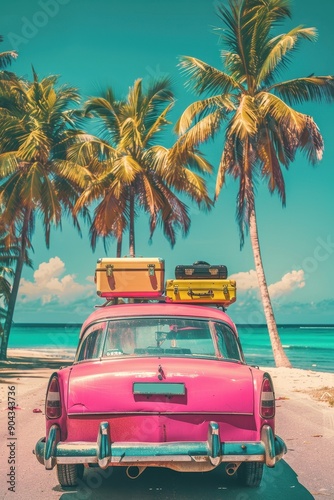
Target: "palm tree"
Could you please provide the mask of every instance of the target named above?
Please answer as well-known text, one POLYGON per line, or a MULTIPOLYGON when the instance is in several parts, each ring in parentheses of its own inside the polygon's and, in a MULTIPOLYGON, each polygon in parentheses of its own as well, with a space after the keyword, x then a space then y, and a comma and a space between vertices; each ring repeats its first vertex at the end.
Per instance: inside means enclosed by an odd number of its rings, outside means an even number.
MULTIPOLYGON (((1 320, 5 319, 7 314, 7 310, 6 308, 8 304, 9 299, 11 290, 11 284, 9 280, 8 282, 7 276, 10 276, 12 273, 12 269, 4 266, 0 264, 0 318, 1 320)), ((3 331, 2 321, 0 323, 0 353, 2 350, 4 329, 3 331)), ((0 358, 1 360, 1 355, 0 358)))
POLYGON ((76 205, 76 212, 93 203, 97 203, 90 231, 92 247, 95 248, 97 237, 103 237, 105 241, 110 237, 116 237, 118 244, 117 254, 120 255, 121 242, 125 230, 129 230, 129 256, 135 256, 135 220, 140 208, 150 216, 150 231, 152 236, 158 224, 162 226, 165 235, 173 247, 175 243, 177 230, 188 232, 190 224, 187 207, 175 194, 175 190, 186 194, 199 205, 209 209, 212 203, 208 195, 203 178, 188 167, 196 168, 200 172, 211 172, 211 167, 193 147, 185 154, 179 154, 177 144, 172 149, 157 144, 161 131, 168 125, 167 116, 174 103, 169 80, 163 79, 151 82, 144 90, 141 78, 130 88, 126 100, 117 100, 111 88, 101 97, 94 97, 87 101, 85 108, 86 115, 95 117, 100 128, 98 137, 91 137, 70 149, 70 159, 90 169, 92 176, 76 205))
POLYGON ((291 55, 302 39, 313 41, 316 37, 316 29, 299 26, 279 35, 273 30, 291 15, 288 0, 229 0, 229 6, 218 6, 218 14, 224 25, 219 31, 226 50, 222 51, 223 72, 193 57, 182 57, 180 64, 197 94, 205 94, 204 98, 190 105, 184 112, 177 125, 177 131, 184 136, 185 145, 196 145, 214 136, 226 121, 225 142, 219 166, 216 187, 217 198, 228 174, 239 180, 236 215, 239 226, 242 246, 244 241, 244 231, 249 229, 259 286, 276 365, 290 367, 290 363, 281 344, 266 281, 260 250, 255 207, 255 186, 258 178, 267 179, 270 193, 278 193, 284 207, 286 199, 285 186, 282 168, 287 168, 294 159, 298 150, 302 150, 313 165, 322 157, 323 141, 313 118, 291 107, 311 100, 332 102, 334 97, 334 80, 332 76, 309 76, 278 82, 276 78, 289 62, 291 55))
MULTIPOLYGON (((84 172, 65 158, 66 143, 75 141, 75 112, 70 108, 80 101, 76 89, 66 86, 56 87, 58 77, 50 76, 39 81, 37 75, 33 70, 33 82, 26 82, 16 77, 9 81, 0 79, 0 200, 2 225, 10 230, 12 236, 19 235, 17 239, 18 252, 13 283, 8 305, 3 337, 2 356, 5 357, 23 266, 27 259, 27 253, 34 230, 36 217, 40 217, 44 227, 46 243, 49 247, 51 225, 59 226, 63 215, 71 212, 82 186, 84 172), (16 229, 12 231, 14 222, 16 229)), ((78 229, 78 221, 74 217, 74 223, 78 229)))
MULTIPOLYGON (((14 236, 16 229, 14 225, 10 231, 3 226, 1 217, 0 219, 0 317, 1 321, 0 326, 0 359, 4 359, 6 356, 6 348, 3 342, 3 336, 4 330, 2 326, 2 320, 5 320, 7 315, 7 307, 10 299, 12 278, 14 274, 13 267, 16 263, 20 251, 18 245, 18 238, 14 236)), ((32 267, 32 263, 26 252, 25 259, 25 264, 32 267)))
MULTIPOLYGON (((9 262, 14 262, 15 258, 10 248, 8 248, 8 243, 3 241, 5 240, 0 238, 0 318, 3 319, 5 318, 7 313, 6 308, 8 304, 10 296, 11 290, 11 284, 8 279, 13 275, 13 271, 11 267, 7 266, 9 262)), ((1 351, 1 344, 0 349, 1 351)))

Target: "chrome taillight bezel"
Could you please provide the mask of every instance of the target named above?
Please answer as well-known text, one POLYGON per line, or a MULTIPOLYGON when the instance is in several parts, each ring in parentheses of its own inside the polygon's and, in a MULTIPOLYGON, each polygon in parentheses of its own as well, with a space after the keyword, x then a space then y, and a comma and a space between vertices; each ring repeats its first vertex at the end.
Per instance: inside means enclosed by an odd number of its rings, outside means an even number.
POLYGON ((267 419, 271 419, 275 417, 275 395, 274 390, 273 383, 269 374, 265 374, 262 381, 260 399, 260 414, 262 418, 267 419))
POLYGON ((46 418, 52 420, 60 418, 62 414, 60 387, 58 378, 59 377, 55 374, 51 376, 48 387, 46 395, 45 406, 45 414, 46 418))

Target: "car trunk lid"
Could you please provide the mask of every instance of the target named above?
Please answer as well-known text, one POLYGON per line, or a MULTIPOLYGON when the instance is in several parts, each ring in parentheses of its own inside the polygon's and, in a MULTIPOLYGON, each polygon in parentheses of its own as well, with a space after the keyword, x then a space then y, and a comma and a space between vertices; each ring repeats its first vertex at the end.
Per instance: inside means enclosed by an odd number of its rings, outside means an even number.
POLYGON ((76 364, 72 367, 69 384, 67 407, 68 415, 145 413, 152 414, 184 413, 203 414, 252 414, 254 409, 252 372, 249 367, 240 363, 221 360, 174 358, 144 358, 122 358, 110 360, 98 360, 76 364))

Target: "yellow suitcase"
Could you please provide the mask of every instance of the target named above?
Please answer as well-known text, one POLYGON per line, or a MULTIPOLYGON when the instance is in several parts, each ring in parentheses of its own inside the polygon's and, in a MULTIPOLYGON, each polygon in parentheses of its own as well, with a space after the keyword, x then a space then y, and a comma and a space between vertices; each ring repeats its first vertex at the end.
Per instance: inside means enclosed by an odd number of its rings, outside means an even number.
POLYGON ((163 294, 165 277, 164 274, 165 269, 164 260, 159 258, 102 258, 97 261, 95 276, 96 289, 99 296, 108 298, 121 297, 127 297, 154 298, 159 297, 163 294))
POLYGON ((172 280, 167 280, 165 292, 167 300, 177 303, 221 304, 226 307, 236 301, 236 282, 233 280, 194 280, 174 279, 172 280))

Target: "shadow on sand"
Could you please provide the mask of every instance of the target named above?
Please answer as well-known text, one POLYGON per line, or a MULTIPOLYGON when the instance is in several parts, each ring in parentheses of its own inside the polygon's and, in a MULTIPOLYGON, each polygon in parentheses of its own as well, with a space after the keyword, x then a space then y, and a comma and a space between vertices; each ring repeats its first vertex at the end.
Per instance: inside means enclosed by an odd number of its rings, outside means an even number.
POLYGON ((314 499, 313 495, 302 485, 298 481, 296 473, 283 459, 272 469, 265 468, 263 479, 260 488, 242 488, 238 485, 236 476, 229 477, 221 467, 207 473, 180 473, 165 469, 146 469, 139 478, 132 480, 126 476, 124 468, 116 468, 103 471, 99 469, 92 469, 85 472, 83 480, 78 489, 70 488, 66 490, 59 487, 55 490, 62 491, 61 500, 82 500, 94 498, 102 499, 137 500, 156 499, 167 500, 171 499, 186 500, 212 500, 216 499, 233 500, 275 500, 280 497, 286 500, 307 500, 314 499))
POLYGON ((67 366, 72 364, 74 360, 68 359, 64 359, 61 357, 45 357, 41 356, 35 357, 21 356, 14 356, 5 361, 0 361, 0 383, 6 383, 9 379, 20 378, 41 378, 39 370, 48 369, 53 370, 57 370, 62 366, 67 366))

